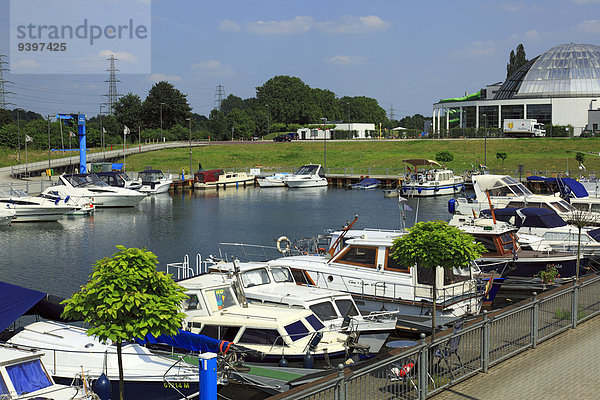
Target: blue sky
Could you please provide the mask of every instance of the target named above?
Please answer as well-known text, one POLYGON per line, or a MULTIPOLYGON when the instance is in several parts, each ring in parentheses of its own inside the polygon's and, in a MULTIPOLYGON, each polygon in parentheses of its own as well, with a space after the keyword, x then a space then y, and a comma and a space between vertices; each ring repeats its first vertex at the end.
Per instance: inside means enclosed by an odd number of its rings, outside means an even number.
MULTIPOLYGON (((214 106, 216 86, 223 85, 225 93, 247 98, 255 95, 255 88, 276 75, 297 76, 310 86, 331 90, 339 96, 366 96, 374 98, 389 112, 392 104, 395 118, 420 113, 430 116, 433 103, 441 98, 462 96, 505 78, 508 55, 520 42, 524 44, 529 59, 556 45, 571 42, 600 44, 600 0, 526 1, 479 1, 319 0, 170 0, 152 0, 151 52, 151 74, 135 74, 136 70, 127 63, 129 54, 125 51, 118 53, 118 93, 134 92, 144 98, 152 84, 165 78, 187 95, 194 112, 207 115, 214 106)), ((107 91, 106 74, 33 75, 7 74, 11 82, 9 101, 16 106, 46 114, 77 111, 96 115, 107 91)), ((8 54, 10 49, 9 0, 0 0, 0 54, 8 54)), ((104 1, 117 6, 125 0, 87 0, 79 2, 104 1)))

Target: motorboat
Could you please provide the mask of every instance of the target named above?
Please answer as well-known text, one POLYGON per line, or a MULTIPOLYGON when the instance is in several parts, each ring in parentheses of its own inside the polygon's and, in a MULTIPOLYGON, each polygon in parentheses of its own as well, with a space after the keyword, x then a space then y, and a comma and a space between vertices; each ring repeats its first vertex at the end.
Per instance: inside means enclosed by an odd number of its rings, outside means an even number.
POLYGON ((229 278, 222 274, 200 274, 177 282, 185 288, 188 299, 184 301, 183 312, 187 315, 184 323, 186 330, 220 340, 225 340, 252 350, 261 356, 250 354, 244 358, 248 361, 258 361, 276 364, 284 357, 290 366, 304 363, 305 357, 312 357, 315 361, 328 363, 337 360, 343 361, 350 355, 351 351, 348 335, 327 330, 324 324, 312 311, 296 308, 275 307, 249 303, 237 283, 237 279, 229 278))
POLYGON ((262 178, 258 178, 257 181, 258 185, 262 188, 271 187, 285 187, 285 180, 292 174, 285 172, 281 173, 276 173, 272 175, 266 176, 262 178))
MULTIPOLYGON (((111 383, 113 394, 118 393, 119 377, 118 368, 117 349, 115 344, 101 342, 96 336, 88 336, 85 329, 53 321, 30 323, 6 342, 24 348, 38 349, 43 351, 42 360, 49 374, 59 383, 70 383, 75 375, 84 373, 87 378, 95 380, 104 372, 111 383)), ((125 397, 141 399, 180 399, 186 396, 197 396, 199 388, 199 369, 179 359, 173 359, 153 354, 149 349, 136 343, 123 344, 122 351, 123 370, 125 385, 125 397)))
POLYGON ((231 275, 239 273, 247 300, 258 304, 306 309, 310 310, 332 331, 364 333, 390 333, 395 330, 396 320, 391 313, 373 313, 363 316, 359 311, 351 295, 347 293, 325 288, 311 287, 296 284, 291 271, 287 266, 280 266, 270 265, 264 262, 219 262, 211 267, 211 271, 225 272, 231 275))
POLYGON ((110 186, 119 187, 134 190, 138 190, 142 187, 142 183, 138 180, 134 180, 125 173, 127 172, 114 170, 112 171, 99 172, 95 174, 104 182, 110 186))
POLYGON ((412 170, 407 166, 409 171, 401 185, 398 189, 401 195, 410 196, 427 196, 450 195, 456 194, 465 190, 465 179, 461 176, 455 176, 452 170, 447 169, 437 162, 433 160, 423 159, 406 159, 402 161, 413 166, 412 170), (417 167, 428 167, 420 172, 417 167))
POLYGON ((95 174, 64 174, 59 177, 58 185, 51 187, 52 190, 55 190, 63 196, 69 195, 75 197, 86 197, 90 199, 95 207, 133 207, 146 197, 146 194, 137 191, 119 187, 110 186, 105 183, 95 174))
POLYGON ((36 197, 30 196, 21 191, 12 189, 8 191, 0 193, 0 208, 6 208, 14 211, 13 223, 20 222, 54 222, 59 220, 67 213, 76 209, 77 207, 42 197, 36 197))
MULTIPOLYGON (((583 183, 572 178, 564 177, 553 177, 529 176, 526 182, 528 187, 535 193, 543 193, 548 194, 565 199, 575 209, 590 213, 594 213, 600 217, 600 199, 595 195, 591 197, 583 183)), ((600 221, 596 221, 597 226, 600 221)))
POLYGON ((364 178, 359 182, 355 184, 350 185, 351 190, 352 189, 365 190, 369 190, 378 188, 381 183, 381 181, 377 179, 371 178, 364 178))
POLYGON ((11 222, 15 216, 15 211, 7 207, 5 208, 0 208, 0 226, 6 226, 10 225, 11 222))
MULTIPOLYGON (((0 343, 0 399, 35 399, 64 400, 93 399, 94 396, 82 387, 64 385, 56 383, 48 372, 48 368, 42 361, 43 352, 23 349, 0 343)), ((81 369, 71 377, 69 384, 78 376, 81 382, 81 369)))
MULTIPOLYGON (((497 220, 493 218, 475 218, 471 216, 454 215, 449 224, 473 236, 476 241, 482 243, 486 250, 476 261, 480 269, 487 273, 494 272, 504 277, 517 278, 533 278, 550 265, 557 269, 562 279, 568 280, 576 275, 577 255, 570 252, 542 251, 527 249, 519 243, 519 236, 516 232, 518 228, 506 222, 497 220)), ((588 263, 588 257, 582 257, 580 267, 582 276, 588 263)))
POLYGON ((55 188, 50 187, 44 190, 40 195, 40 197, 46 198, 58 203, 63 203, 74 207, 74 209, 66 213, 66 216, 81 215, 89 215, 94 213, 95 208, 91 199, 85 196, 73 196, 63 193, 55 188))
MULTIPOLYGON (((541 240, 529 245, 535 250, 545 251, 548 247, 552 250, 566 252, 576 252, 579 244, 581 254, 590 257, 596 257, 600 256, 600 228, 594 227, 582 227, 580 237, 578 226, 567 224, 558 214, 552 210, 541 208, 506 208, 494 210, 494 215, 497 220, 508 222, 518 228, 519 240, 524 235, 537 235, 541 240)), ((483 210, 482 215, 491 218, 491 210, 483 210)))
MULTIPOLYGON (((505 208, 509 207, 514 208, 524 208, 528 207, 541 208, 546 208, 554 211, 565 221, 570 222, 573 216, 574 207, 559 196, 549 195, 538 195, 534 194, 520 182, 507 175, 473 175, 473 180, 474 196, 469 198, 461 197, 449 201, 450 212, 468 216, 479 215, 481 211, 490 208, 490 204, 495 209, 505 208)), ((591 211, 589 213, 590 218, 596 221, 600 221, 600 213, 591 211)))
POLYGON ((301 167, 291 175, 285 179, 285 183, 287 187, 294 188, 323 187, 328 186, 328 182, 325 176, 325 172, 321 165, 317 164, 308 164, 301 167))
POLYGON ((158 170, 146 170, 138 173, 138 180, 141 185, 139 191, 143 193, 153 194, 164 193, 168 192, 172 183, 173 183, 172 176, 165 177, 162 171, 158 170))
POLYGON ((199 189, 219 189, 229 187, 245 187, 248 185, 253 184, 255 177, 244 172, 226 172, 221 169, 217 169, 213 170, 199 171, 194 174, 194 188, 199 189))

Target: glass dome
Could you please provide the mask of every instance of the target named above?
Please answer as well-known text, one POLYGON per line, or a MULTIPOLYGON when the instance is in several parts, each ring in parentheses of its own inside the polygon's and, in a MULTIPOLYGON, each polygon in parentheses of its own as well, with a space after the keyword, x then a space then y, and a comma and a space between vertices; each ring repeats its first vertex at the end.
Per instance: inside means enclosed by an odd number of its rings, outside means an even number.
POLYGON ((515 97, 571 97, 594 96, 600 95, 600 46, 584 44, 577 44, 571 43, 557 46, 552 48, 537 58, 523 79, 515 97))

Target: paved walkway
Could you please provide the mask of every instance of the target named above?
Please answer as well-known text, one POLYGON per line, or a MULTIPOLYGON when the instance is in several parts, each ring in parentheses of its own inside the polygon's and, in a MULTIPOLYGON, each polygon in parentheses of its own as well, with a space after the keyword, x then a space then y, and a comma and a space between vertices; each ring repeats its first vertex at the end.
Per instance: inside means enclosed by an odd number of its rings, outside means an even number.
POLYGON ((572 399, 585 400, 600 399, 600 341, 600 317, 596 317, 558 336, 548 340, 538 345, 537 349, 530 349, 489 369, 487 374, 481 373, 431 398, 435 400, 501 400, 524 399, 572 399))

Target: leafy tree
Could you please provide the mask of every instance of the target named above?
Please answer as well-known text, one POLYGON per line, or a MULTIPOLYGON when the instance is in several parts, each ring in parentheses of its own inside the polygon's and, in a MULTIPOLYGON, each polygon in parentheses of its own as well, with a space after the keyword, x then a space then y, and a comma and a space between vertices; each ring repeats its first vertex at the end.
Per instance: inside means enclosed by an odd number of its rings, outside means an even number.
POLYGON ((585 159, 585 154, 582 152, 577 152, 575 156, 575 159, 581 164, 583 164, 585 159))
MULTIPOLYGON (((362 96, 358 96, 356 97, 343 97, 339 100, 340 108, 346 111, 349 109, 350 119, 351 122, 356 122, 383 123, 387 121, 387 115, 385 110, 379 106, 376 100, 374 99, 362 96)), ((347 119, 347 112, 345 115, 347 119)))
POLYGON ((529 61, 526 58, 526 56, 523 44, 519 44, 516 49, 516 55, 514 50, 511 51, 509 58, 509 62, 507 65, 507 78, 509 77, 517 70, 523 65, 529 61))
POLYGON ((268 106, 273 121, 287 123, 299 123, 304 124, 316 122, 319 118, 324 117, 311 98, 311 89, 300 78, 287 76, 275 76, 256 89, 256 97, 261 104, 268 106))
POLYGON ((445 162, 451 162, 454 158, 453 154, 449 151, 441 151, 437 153, 436 154, 436 161, 444 163, 445 162))
POLYGON ((140 126, 142 121, 141 117, 142 113, 142 102, 139 96, 130 92, 126 95, 121 97, 115 105, 114 108, 114 115, 119 123, 128 127, 132 130, 136 129, 140 126))
POLYGON ((1 127, 8 124, 12 122, 12 116, 11 112, 5 109, 0 109, 0 127, 1 127))
MULTIPOLYGON (((456 269, 470 268, 471 262, 478 258, 485 250, 483 244, 474 242, 473 237, 455 227, 450 226, 444 221, 429 221, 427 222, 419 222, 409 229, 407 234, 394 240, 392 250, 392 257, 404 265, 415 265, 419 268, 427 268, 436 271, 439 266, 445 269, 456 269)), ((436 291, 436 281, 434 277, 433 284, 432 338, 435 336, 436 291)))
POLYGON ((186 120, 190 115, 191 108, 188 103, 185 95, 175 88, 173 84, 165 81, 162 81, 155 84, 150 90, 145 100, 143 101, 141 110, 143 123, 146 127, 155 128, 161 128, 161 107, 162 109, 162 125, 163 129, 168 129, 177 124, 186 125, 186 120))
POLYGON ((249 139, 254 133, 256 129, 256 126, 254 120, 248 116, 248 115, 245 111, 238 109, 233 109, 225 118, 228 132, 233 132, 234 137, 245 139, 249 139))
POLYGON ((208 124, 208 128, 211 133, 211 137, 215 140, 225 140, 227 132, 227 127, 224 114, 217 109, 213 109, 210 114, 208 124))
POLYGON ((496 154, 496 158, 501 160, 502 162, 502 169, 504 169, 504 162, 508 155, 506 152, 497 152, 496 154))
POLYGON ((221 103, 220 111, 226 115, 235 109, 243 110, 247 107, 243 99, 230 93, 230 95, 224 99, 221 103))
POLYGON ((180 312, 180 304, 186 296, 183 288, 175 283, 170 276, 156 270, 158 264, 156 256, 151 252, 141 249, 118 246, 119 251, 109 258, 104 258, 96 262, 90 281, 69 299, 62 302, 65 306, 62 316, 73 319, 83 319, 90 326, 87 331, 88 336, 95 335, 102 341, 110 340, 117 345, 119 376, 120 399, 124 400, 123 366, 122 361, 122 342, 137 338, 143 338, 148 334, 155 336, 163 334, 176 334, 186 315, 180 312))

